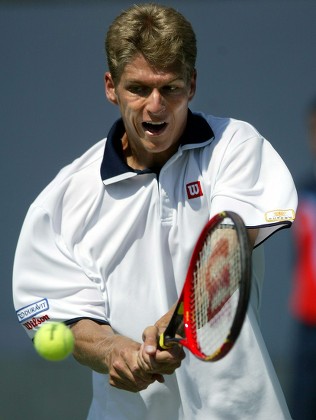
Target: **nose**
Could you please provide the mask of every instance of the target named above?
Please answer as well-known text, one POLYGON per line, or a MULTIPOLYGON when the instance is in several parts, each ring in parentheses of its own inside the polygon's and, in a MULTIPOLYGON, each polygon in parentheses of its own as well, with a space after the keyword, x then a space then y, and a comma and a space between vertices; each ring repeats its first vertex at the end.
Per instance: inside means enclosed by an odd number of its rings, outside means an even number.
POLYGON ((147 110, 150 114, 154 114, 156 115, 162 113, 166 108, 165 104, 165 100, 157 88, 154 88, 150 94, 147 98, 147 110))

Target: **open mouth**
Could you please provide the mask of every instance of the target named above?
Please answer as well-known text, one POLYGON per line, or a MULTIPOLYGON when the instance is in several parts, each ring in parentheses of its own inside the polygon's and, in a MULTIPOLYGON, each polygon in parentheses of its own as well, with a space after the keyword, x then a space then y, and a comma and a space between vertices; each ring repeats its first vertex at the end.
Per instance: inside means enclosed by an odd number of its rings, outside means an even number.
POLYGON ((152 134, 159 134, 163 132, 167 126, 167 123, 165 122, 143 122, 142 125, 144 129, 152 134))

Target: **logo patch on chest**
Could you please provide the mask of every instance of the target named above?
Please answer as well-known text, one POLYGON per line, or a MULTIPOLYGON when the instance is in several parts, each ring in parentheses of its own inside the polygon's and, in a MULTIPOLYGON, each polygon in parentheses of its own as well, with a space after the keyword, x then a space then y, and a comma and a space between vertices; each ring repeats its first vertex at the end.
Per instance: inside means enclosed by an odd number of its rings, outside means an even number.
POLYGON ((192 199, 203 196, 203 193, 200 181, 196 181, 186 185, 186 188, 188 199, 192 199))

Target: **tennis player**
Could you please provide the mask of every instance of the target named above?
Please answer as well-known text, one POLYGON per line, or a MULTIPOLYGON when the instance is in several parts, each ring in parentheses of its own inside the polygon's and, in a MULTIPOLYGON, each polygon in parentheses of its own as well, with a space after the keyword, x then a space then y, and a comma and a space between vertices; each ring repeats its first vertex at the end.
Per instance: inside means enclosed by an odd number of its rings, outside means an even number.
POLYGON ((295 216, 297 197, 291 175, 281 158, 266 139, 248 123, 229 118, 222 118, 191 111, 188 107, 196 91, 196 38, 190 23, 174 9, 153 4, 140 4, 132 7, 118 16, 108 30, 106 40, 108 70, 105 74, 105 89, 108 100, 119 108, 122 117, 110 128, 107 136, 62 170, 31 205, 24 223, 17 248, 14 269, 14 299, 18 320, 31 339, 41 324, 49 320, 62 321, 71 326, 76 338, 74 358, 93 369, 93 398, 88 419, 158 420, 253 419, 259 420, 291 418, 258 327, 258 313, 263 276, 263 241, 280 229, 290 226, 295 216), (157 349, 157 338, 170 319, 171 308, 181 291, 192 251, 202 228, 211 217, 222 210, 236 211, 245 221, 254 250, 251 304, 240 336, 233 350, 221 361, 214 363, 203 363, 179 347, 161 351, 157 349))

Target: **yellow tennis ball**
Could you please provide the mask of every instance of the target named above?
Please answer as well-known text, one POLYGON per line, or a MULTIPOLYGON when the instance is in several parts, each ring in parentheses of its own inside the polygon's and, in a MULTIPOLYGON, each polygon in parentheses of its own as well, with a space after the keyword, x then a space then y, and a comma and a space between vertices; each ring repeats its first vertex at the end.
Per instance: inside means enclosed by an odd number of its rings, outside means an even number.
POLYGON ((74 337, 72 331, 65 324, 57 322, 49 322, 42 325, 40 329, 36 333, 34 339, 34 345, 36 350, 40 356, 47 360, 52 361, 59 361, 64 359, 72 353, 74 346, 74 337))

